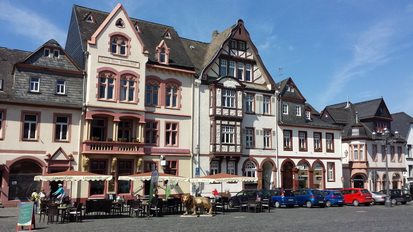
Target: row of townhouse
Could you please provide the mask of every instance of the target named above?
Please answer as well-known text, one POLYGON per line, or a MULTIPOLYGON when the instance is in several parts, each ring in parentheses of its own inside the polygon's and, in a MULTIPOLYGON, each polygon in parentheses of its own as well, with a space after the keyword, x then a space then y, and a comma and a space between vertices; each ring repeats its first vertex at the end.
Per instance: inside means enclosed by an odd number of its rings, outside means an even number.
MULTIPOLYGON (((340 104, 326 107, 321 115, 309 105, 291 77, 276 83, 265 67, 242 20, 220 33, 214 30, 210 44, 179 37, 173 27, 131 18, 120 3, 109 13, 74 5, 64 50, 55 40, 50 40, 33 53, 2 48, 0 106, 0 164, 1 203, 12 206, 19 200, 27 198, 33 188, 43 188, 48 192, 56 189, 57 182, 33 182, 33 176, 73 169, 114 176, 111 182, 82 182, 63 185, 73 197, 83 201, 91 197, 102 197, 114 193, 128 198, 138 194, 149 195, 149 181, 119 181, 118 176, 154 171, 187 177, 194 177, 222 173, 258 177, 258 183, 191 184, 181 181, 171 194, 186 193, 209 195, 213 188, 234 193, 242 189, 266 189, 279 188, 290 189, 309 188, 332 189, 354 186, 379 186, 384 177, 382 160, 371 155, 379 152, 373 138, 366 136, 365 131, 381 133, 377 125, 390 127, 391 117, 382 99, 380 103, 381 115, 370 115, 356 104, 349 107, 340 104), (355 137, 347 133, 351 127, 360 127, 362 131, 355 137), (371 123, 378 118, 387 125, 371 123), (355 122, 351 117, 358 114, 361 118, 355 122), (377 177, 372 177, 373 170, 377 177)), ((400 153, 392 168, 393 183, 401 184, 401 174, 405 165, 403 139, 391 149, 400 153)), ((166 183, 158 183, 160 196, 164 194, 166 183)))

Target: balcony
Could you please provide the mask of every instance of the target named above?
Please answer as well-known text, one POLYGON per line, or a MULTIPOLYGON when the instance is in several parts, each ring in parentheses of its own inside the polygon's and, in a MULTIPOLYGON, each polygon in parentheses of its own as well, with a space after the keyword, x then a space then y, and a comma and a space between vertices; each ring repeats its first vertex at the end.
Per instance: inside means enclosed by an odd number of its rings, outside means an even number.
POLYGON ((136 142, 128 142, 106 141, 93 141, 87 140, 89 141, 84 141, 82 144, 82 153, 85 154, 106 154, 117 155, 115 154, 124 155, 143 155, 144 153, 144 148, 143 150, 144 143, 136 142))

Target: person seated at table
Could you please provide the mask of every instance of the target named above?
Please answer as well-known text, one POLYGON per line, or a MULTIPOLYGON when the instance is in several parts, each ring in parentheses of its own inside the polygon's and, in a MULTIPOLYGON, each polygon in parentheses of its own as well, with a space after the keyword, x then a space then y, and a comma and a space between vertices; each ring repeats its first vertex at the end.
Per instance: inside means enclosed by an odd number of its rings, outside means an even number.
POLYGON ((59 183, 58 186, 59 187, 57 191, 52 194, 56 196, 57 194, 56 200, 60 202, 61 204, 62 202, 62 201, 66 193, 65 192, 63 188, 61 183, 59 183))
POLYGON ((155 194, 153 198, 152 198, 150 203, 152 204, 150 205, 156 205, 159 199, 159 198, 158 194, 155 194))
POLYGON ((221 196, 219 193, 215 188, 212 192, 213 196, 216 198, 220 198, 221 196))

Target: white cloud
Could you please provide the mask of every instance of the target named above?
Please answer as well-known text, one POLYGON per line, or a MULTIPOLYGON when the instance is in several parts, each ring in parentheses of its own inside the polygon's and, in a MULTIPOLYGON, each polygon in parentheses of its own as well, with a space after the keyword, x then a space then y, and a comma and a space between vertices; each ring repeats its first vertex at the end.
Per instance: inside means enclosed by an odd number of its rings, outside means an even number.
POLYGON ((275 35, 271 35, 273 36, 269 36, 264 39, 264 42, 261 43, 257 45, 258 50, 265 50, 271 48, 269 47, 273 47, 277 38, 275 35))
POLYGON ((407 12, 413 12, 413 4, 409 4, 407 7, 407 12))
POLYGON ((28 37, 37 42, 39 46, 51 39, 55 39, 59 42, 61 46, 64 46, 65 41, 67 32, 59 28, 45 18, 35 13, 29 9, 25 9, 20 7, 15 7, 11 5, 7 2, 0 2, 0 22, 8 24, 10 29, 15 31, 14 33, 22 35, 28 37))

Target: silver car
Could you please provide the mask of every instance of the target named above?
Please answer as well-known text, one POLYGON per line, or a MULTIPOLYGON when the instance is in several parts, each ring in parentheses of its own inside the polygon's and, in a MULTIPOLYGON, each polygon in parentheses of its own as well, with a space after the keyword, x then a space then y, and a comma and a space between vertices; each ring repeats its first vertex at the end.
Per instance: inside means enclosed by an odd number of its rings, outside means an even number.
POLYGON ((373 203, 376 204, 384 204, 386 195, 382 193, 376 192, 371 192, 373 200, 374 200, 373 203))

